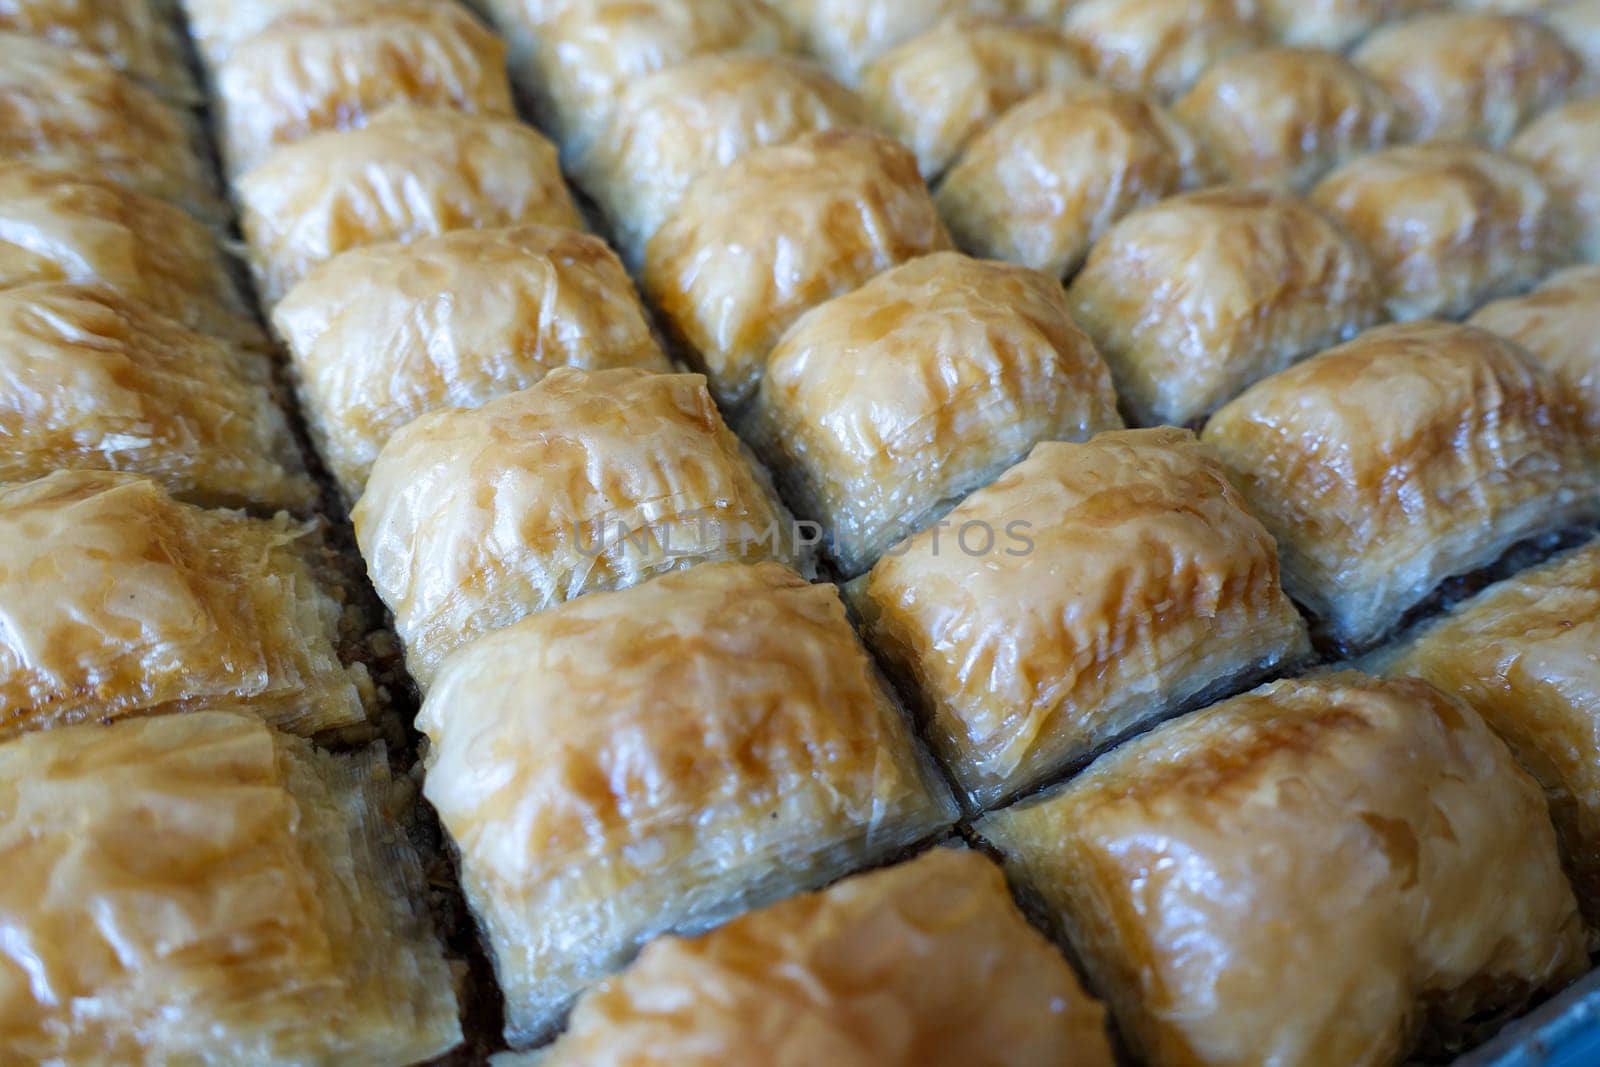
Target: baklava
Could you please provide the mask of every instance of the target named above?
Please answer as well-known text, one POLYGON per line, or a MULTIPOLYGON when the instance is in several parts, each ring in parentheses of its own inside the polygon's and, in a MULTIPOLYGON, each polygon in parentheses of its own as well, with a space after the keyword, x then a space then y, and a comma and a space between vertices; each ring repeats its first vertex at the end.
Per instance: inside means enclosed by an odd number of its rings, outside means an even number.
POLYGON ((1585 95, 1590 95, 1600 88, 1600 0, 1566 0, 1541 14, 1540 19, 1560 34, 1564 42, 1583 60, 1585 69, 1578 89, 1585 95))
POLYGON ((1005 16, 1013 0, 768 0, 798 31, 810 52, 821 59, 840 80, 853 85, 870 62, 897 45, 953 16, 1005 16))
POLYGON ((548 1052, 547 1067, 598 1063, 714 1067, 737 1063, 826 1063, 835 1067, 969 1067, 973 1064, 1070 1064, 1074 1067, 1112 1067, 1115 1061, 1104 1028, 1104 1011, 1082 988, 1060 954, 1017 912, 998 867, 978 853, 939 847, 913 860, 755 911, 697 938, 664 937, 645 947, 635 964, 580 998, 566 1032, 548 1052))
POLYGON ((393 788, 381 746, 353 755, 329 755, 241 714, 217 711, 67 728, 0 744, 0 848, 8 861, 0 901, 8 932, 6 980, 0 986, 0 1058, 11 1063, 415 1063, 443 1055, 462 1041, 451 967, 438 944, 424 900, 422 870, 401 829, 390 821, 393 788))
POLYGON ((471 410, 447 409, 419 417, 390 437, 353 512, 356 536, 376 590, 393 611, 413 675, 426 687, 445 654, 473 637, 585 594, 635 584, 658 574, 714 559, 793 559, 797 538, 776 498, 720 416, 701 376, 623 368, 595 371, 562 368, 530 387, 471 410))
MULTIPOLYGON (((344 0, 331 6, 327 0, 178 0, 183 10, 190 36, 201 59, 211 67, 219 67, 237 47, 264 32, 281 20, 326 15, 330 10, 371 11, 383 6, 416 9, 417 0, 344 0)), ((470 8, 481 0, 466 0, 470 8)))
POLYGON ((1511 144, 1508 154, 1531 167, 1546 185, 1554 199, 1560 232, 1569 235, 1579 256, 1587 262, 1600 262, 1600 98, 1587 98, 1551 110, 1528 126, 1511 144))
POLYGON ((1281 588, 1275 544, 1211 456, 1187 430, 1163 429, 1103 433, 1084 443, 1045 442, 992 485, 976 492, 942 521, 888 552, 850 591, 868 641, 907 685, 927 737, 975 811, 1039 784, 1131 730, 1251 682, 1302 657, 1309 649, 1304 625, 1281 588))
POLYGON ((1586 467, 1580 430, 1556 378, 1515 344, 1475 327, 1426 321, 1379 328, 1259 383, 1217 413, 1206 426, 1203 439, 1222 456, 1253 510, 1275 537, 1283 560, 1285 587, 1340 646, 1360 647, 1378 639, 1445 579, 1489 565, 1519 541, 1555 532, 1594 515, 1600 486, 1586 467))
POLYGON ((186 104, 194 101, 198 95, 186 64, 182 61, 177 30, 170 20, 170 0, 7 0, 0 4, 0 31, 17 33, 98 56, 172 100, 186 104))
POLYGON ((810 311, 788 332, 770 358, 745 431, 775 470, 801 516, 824 526, 824 544, 846 577, 866 570, 882 552, 1019 460, 1041 440, 1080 440, 1102 430, 1121 428, 1109 372, 1088 338, 1072 321, 1059 283, 1043 273, 945 252, 910 261, 810 311))
POLYGON ((724 169, 708 172, 690 186, 676 212, 648 243, 643 282, 667 327, 707 377, 719 401, 734 408, 748 400, 758 384, 763 364, 783 332, 804 312, 830 298, 852 290, 876 274, 916 256, 948 248, 950 241, 910 152, 889 138, 858 130, 833 129, 807 135, 788 144, 754 149, 724 169))
POLYGON ((254 712, 277 726, 307 735, 363 723, 371 687, 364 666, 345 666, 340 659, 341 604, 319 579, 311 528, 281 515, 269 521, 177 503, 150 478, 113 472, 60 472, 36 481, 0 487, 0 615, 9 621, 0 633, 0 736, 82 722, 230 707, 254 712))
POLYGON ((955 810, 849 624, 834 586, 809 583, 780 564, 700 565, 626 590, 589 596, 479 639, 447 660, 417 719, 429 742, 424 790, 459 852, 464 890, 482 928, 506 997, 507 1038, 516 1046, 538 1039, 584 986, 623 966, 643 942, 664 932, 702 930, 749 907, 794 894, 886 857, 949 826, 955 810))
POLYGON ((1435 0, 1260 0, 1260 13, 1275 38, 1290 46, 1341 50, 1351 45, 1382 24, 1407 14, 1427 9, 1435 0))
POLYGON ((562 178, 555 147, 533 129, 515 120, 401 106, 382 112, 363 129, 320 134, 279 150, 264 164, 238 180, 234 188, 258 288, 268 308, 316 265, 348 249, 392 241, 408 242, 454 230, 540 223, 582 230, 582 219, 562 178))
POLYGON ((1337 1066, 1400 1063, 1417 1050, 1438 1055, 1476 1025, 1500 1019, 1580 975, 1587 965, 1576 902, 1561 869, 1544 796, 1475 712, 1418 681, 1386 682, 1346 673, 1277 683, 1159 728, 1103 758, 1058 793, 987 816, 976 830, 1004 852, 1008 867, 1060 923, 1135 1053, 1153 1063, 1208 1065, 1274 1063, 1337 1066))
POLYGON ((1177 196, 1127 216, 1095 245, 1067 295, 1075 318, 1094 340, 1110 366, 1123 405, 1134 423, 1184 425, 1204 417, 1252 383, 1380 321, 1383 310, 1375 271, 1365 251, 1338 227, 1301 199, 1266 189, 1231 186, 1177 196))
POLYGON ((1163 99, 1174 99, 1188 89, 1211 64, 1230 55, 1264 46, 1268 39, 1251 0, 1079 0, 1068 8, 1065 17, 1065 31, 1087 51, 1091 72, 1116 88, 1149 92, 1163 99))
POLYGON ((1562 232, 1550 192, 1532 169, 1502 155, 1468 144, 1434 143, 1394 147, 1346 164, 1323 179, 1311 193, 1312 202, 1333 216, 1366 247, 1375 263, 1389 317, 1399 320, 1464 316, 1487 301, 1527 289, 1570 257, 1569 235, 1562 232))
POLYGON ((971 141, 945 175, 936 192, 936 203, 957 244, 971 253, 1036 268, 1058 276, 1075 273, 1091 245, 1128 212, 1203 183, 1208 172, 1191 134, 1151 97, 1090 83, 1039 93, 1016 105, 971 141))
POLYGON ((532 385, 557 366, 601 369, 628 365, 669 372, 671 367, 651 333, 646 314, 621 263, 601 239, 565 228, 530 225, 507 229, 458 231, 406 245, 382 244, 343 253, 311 272, 274 308, 273 323, 291 355, 310 430, 321 457, 350 500, 359 496, 375 459, 390 436, 422 414, 445 407, 472 408, 532 385))

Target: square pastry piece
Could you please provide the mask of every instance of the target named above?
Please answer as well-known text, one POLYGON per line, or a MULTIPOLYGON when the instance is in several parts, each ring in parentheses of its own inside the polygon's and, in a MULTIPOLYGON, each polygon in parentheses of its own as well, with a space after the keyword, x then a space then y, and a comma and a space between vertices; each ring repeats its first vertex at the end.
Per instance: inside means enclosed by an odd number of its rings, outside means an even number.
POLYGON ((1184 425, 1202 418, 1256 381, 1353 335, 1381 319, 1380 291, 1366 251, 1302 199, 1264 189, 1231 186, 1174 197, 1125 217, 1095 246, 1068 293, 1072 312, 1107 360, 1126 409, 1134 423, 1184 425))
POLYGON ((876 274, 914 257, 951 246, 911 152, 886 137, 858 130, 831 129, 807 135, 788 144, 754 149, 730 166, 704 174, 690 186, 673 215, 648 243, 643 281, 646 293, 659 309, 667 326, 705 373, 719 402, 734 408, 749 400, 759 382, 764 362, 784 331, 809 308, 856 288, 876 274))
POLYGON ((273 323, 290 350, 310 429, 322 457, 351 501, 359 496, 379 452, 392 434, 422 414, 445 407, 471 408, 532 385, 556 367, 672 369, 650 330, 645 311, 621 263, 601 239, 566 228, 532 225, 506 229, 462 230, 408 244, 376 245, 343 253, 311 272, 274 308, 273 323))
POLYGON ((806 313, 771 356, 745 431, 776 472, 802 517, 822 523, 828 550, 847 577, 864 571, 887 549, 1024 457, 1039 440, 1078 440, 1121 425, 1109 373, 1090 341, 1073 323, 1057 280, 1029 269, 943 252, 916 259, 806 313))
POLYGON ((1436 0, 1260 0, 1259 10, 1273 36, 1287 45, 1342 50, 1359 40, 1381 24, 1408 14, 1422 11, 1433 5, 1436 0))
POLYGON ((281 517, 269 522, 175 503, 153 480, 108 472, 65 472, 0 490, 0 683, 0 737, 77 722, 224 707, 253 711, 277 726, 307 735, 363 724, 371 685, 364 667, 342 665, 339 652, 342 605, 320 582, 310 547, 296 547, 312 530, 281 517))
POLYGON ((147 84, 181 105, 193 104, 199 95, 182 56, 170 0, 5 0, 0 5, 0 30, 26 35, 45 42, 99 56, 119 70, 147 84))
POLYGON ((1107 755, 1057 793, 987 816, 976 830, 1005 853, 1008 868, 1059 921, 1135 1052, 1152 1063, 1193 1065, 1282 1064, 1327 1067, 1400 1063, 1416 1050, 1440 1052, 1485 1018, 1503 1017, 1582 973, 1587 965, 1576 902, 1561 868, 1544 796, 1472 709, 1417 681, 1386 683, 1348 672, 1274 684, 1157 729, 1107 755))
POLYGON ((1253 0, 1075 0, 1065 13, 1065 31, 1087 51, 1092 73, 1118 89, 1148 91, 1164 99, 1173 99, 1188 89, 1211 64, 1230 55, 1260 48, 1268 42, 1265 28, 1257 16, 1253 0))
POLYGON ((1588 97, 1551 110, 1534 121, 1510 144, 1508 154, 1528 165, 1545 182, 1553 198, 1561 232, 1573 240, 1577 254, 1586 262, 1600 262, 1600 97, 1588 97))
POLYGON ((1102 1007, 1085 994, 1064 958, 1020 915, 998 867, 977 852, 938 847, 913 860, 752 912, 698 938, 664 937, 650 944, 623 974, 600 983, 579 1001, 566 1032, 549 1051, 546 1067, 611 1064, 723 1067, 730 1064, 826 1064, 832 1067, 968 1067, 977 1064, 1113 1067, 1102 1007))
POLYGON ((393 788, 381 746, 350 756, 327 755, 244 714, 201 712, 188 715, 73 727, 0 744, 0 852, 6 863, 0 898, 7 934, 6 967, 0 971, 0 1060, 13 1064, 409 1064, 438 1057, 461 1042, 451 968, 441 951, 423 900, 422 870, 400 827, 391 822, 393 788))
POLYGON ((1386 674, 1418 676, 1474 705, 1546 790, 1565 861, 1591 929, 1591 944, 1600 939, 1600 541, 1487 589, 1407 641, 1384 665, 1386 674))
POLYGON ((1305 627, 1278 582, 1278 561, 1271 537, 1247 512, 1219 466, 1186 430, 1106 432, 1083 444, 1046 442, 992 485, 974 494, 941 522, 887 553, 850 591, 868 639, 906 684, 924 719, 926 734, 974 808, 986 807, 1040 783, 1131 729, 1242 686, 1308 651, 1305 627))
MULTIPOLYGON (((178 0, 200 59, 206 66, 219 67, 236 48, 264 32, 281 20, 304 18, 314 23, 318 16, 327 17, 330 11, 366 12, 381 6, 415 9, 418 0, 343 0, 331 5, 328 0, 178 0)), ((468 6, 480 6, 480 0, 470 0, 468 6)))
POLYGON ((540 1037, 585 985, 621 967, 645 941, 664 932, 702 930, 748 907, 782 898, 883 859, 951 824, 955 808, 848 623, 834 586, 810 584, 780 564, 699 566, 622 591, 591 596, 480 639, 447 660, 417 719, 430 742, 424 791, 459 850, 463 885, 485 935, 507 1002, 507 1038, 516 1046, 540 1037))
POLYGON ((1517 346, 1485 330, 1443 323, 1416 323, 1379 328, 1266 380, 1218 412, 1205 428, 1204 439, 1222 456, 1254 511, 1272 532, 1283 555, 1285 587, 1341 647, 1361 647, 1378 639, 1446 579, 1490 564, 1520 540, 1551 533, 1595 515, 1600 487, 1586 464, 1577 420, 1556 379, 1517 346))
POLYGON ((958 16, 1010 16, 1016 0, 768 0, 797 28, 811 53, 817 56, 845 83, 855 85, 862 70, 874 59, 946 19, 958 16))
POLYGON ((356 536, 375 588, 394 613, 412 673, 426 687, 444 655, 473 637, 587 593, 629 586, 664 572, 719 559, 794 559, 794 531, 767 481, 719 415, 702 376, 624 368, 596 371, 562 368, 530 387, 474 409, 446 409, 421 416, 390 437, 352 514, 356 536))

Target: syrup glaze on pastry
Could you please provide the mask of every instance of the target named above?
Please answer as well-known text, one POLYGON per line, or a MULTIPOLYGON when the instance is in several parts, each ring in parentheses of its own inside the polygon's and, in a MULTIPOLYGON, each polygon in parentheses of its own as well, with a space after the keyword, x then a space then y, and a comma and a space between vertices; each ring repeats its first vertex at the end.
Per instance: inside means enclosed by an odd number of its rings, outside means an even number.
POLYGON ((1588 262, 1600 262, 1600 98, 1587 98, 1555 108, 1534 121, 1511 143, 1509 154, 1527 165, 1543 180, 1552 195, 1560 232, 1571 236, 1579 256, 1588 262))
POLYGON ((1116 88, 1150 92, 1164 99, 1174 99, 1193 85, 1207 67, 1226 56, 1259 48, 1267 43, 1264 26, 1256 18, 1251 0, 1078 0, 1066 11, 1065 31, 1088 52, 1092 73, 1116 88))

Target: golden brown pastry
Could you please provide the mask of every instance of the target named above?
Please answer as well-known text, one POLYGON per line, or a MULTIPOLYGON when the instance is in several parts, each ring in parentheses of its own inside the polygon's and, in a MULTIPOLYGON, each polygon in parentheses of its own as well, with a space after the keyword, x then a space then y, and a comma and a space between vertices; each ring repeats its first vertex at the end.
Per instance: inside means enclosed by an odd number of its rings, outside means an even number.
POLYGON ((1568 870, 1594 939, 1600 927, 1600 698, 1600 541, 1487 589, 1413 637, 1384 663, 1385 674, 1416 676, 1473 704, 1544 788, 1568 870))
POLYGON ((174 22, 165 0, 0 0, 0 31, 17 33, 103 57, 118 69, 160 91, 165 96, 184 103, 196 102, 199 95, 182 58, 174 22))
POLYGON ((817 55, 842 82, 853 85, 868 64, 897 45, 953 16, 1002 16, 1010 14, 1011 0, 768 0, 800 32, 812 54, 817 55))
POLYGON ((376 458, 389 436, 424 413, 448 407, 470 408, 530 386, 556 367, 604 368, 632 365, 665 372, 672 368, 652 335, 646 314, 621 263, 600 238, 563 228, 531 225, 507 229, 458 231, 406 245, 381 244, 341 254, 310 273, 275 308, 272 319, 292 358, 310 431, 323 459, 350 500, 359 496, 376 458))
POLYGON ((916 153, 923 176, 931 179, 942 173, 965 144, 1016 103, 1038 91, 1082 82, 1085 76, 1078 47, 1055 28, 1023 22, 972 18, 948 20, 883 54, 863 71, 861 89, 878 127, 900 139, 916 153))
POLYGON ((935 195, 938 208, 958 244, 970 253, 1020 264, 1060 276, 1075 272, 1089 249, 1117 220, 1131 211, 1202 183, 1204 172, 1193 137, 1149 96, 1088 84, 1038 93, 1006 112, 993 126, 976 135, 946 174, 935 195))
POLYGON ((233 50, 215 73, 220 145, 231 172, 242 175, 268 158, 275 147, 299 141, 314 133, 362 126, 377 110, 395 104, 453 109, 474 114, 510 116, 514 113, 500 40, 457 3, 422 0, 402 4, 391 0, 347 0, 338 4, 285 17, 233 50))
POLYGON ((1360 246, 1301 199, 1269 190, 1231 186, 1177 196, 1123 218, 1093 249, 1068 293, 1072 313, 1109 362, 1124 407, 1135 423, 1184 425, 1208 414, 1252 383, 1348 337, 1381 319, 1380 292, 1371 262, 1360 246))
POLYGON ((280 515, 271 522, 177 503, 151 479, 119 472, 60 472, 30 483, 0 487, 0 687, 0 736, 84 721, 222 707, 248 709, 280 727, 308 735, 365 721, 363 699, 371 688, 364 667, 342 665, 336 647, 342 608, 313 573, 309 552, 296 547, 313 529, 280 515))
POLYGON ((639 266, 648 240, 675 211, 696 177, 726 167, 756 147, 787 143, 817 130, 865 125, 865 110, 859 99, 813 64, 796 58, 757 54, 702 56, 640 79, 622 90, 598 135, 574 159, 575 178, 605 211, 625 260, 639 266))
POLYGON ((1287 45, 1341 50, 1352 44, 1383 23, 1427 9, 1435 0, 1259 0, 1260 14, 1276 38, 1287 45))
POLYGON ((1213 459, 1186 430, 1164 429, 1102 433, 1085 443, 1045 442, 992 485, 973 494, 939 523, 887 553, 852 590, 867 639, 913 693, 928 738, 974 809, 983 809, 1037 785, 1121 735, 1292 662, 1309 650, 1304 625, 1279 584, 1275 546, 1213 459))
POLYGON ((990 815, 977 827, 1003 851, 1012 874, 1039 895, 1065 930, 1136 1054, 1154 1063, 1206 1065, 1273 1063, 1334 1067, 1399 1063, 1420 1044, 1516 1008, 1580 975, 1587 965, 1575 900, 1561 869, 1543 796, 1475 712, 1419 682, 1386 682, 1344 673, 1277 683, 1167 725, 1114 751, 1055 794, 990 815))
POLYGON ((780 505, 718 413, 701 376, 627 368, 593 371, 565 368, 551 372, 532 387, 470 410, 443 410, 420 417, 390 437, 353 512, 356 534, 373 583, 394 614, 413 675, 426 687, 445 654, 474 637, 591 592, 618 588, 711 559, 794 559, 794 538, 780 505))
POLYGON ((1470 323, 1515 341, 1549 369, 1564 392, 1566 401, 1576 409, 1581 431, 1595 457, 1600 460, 1600 266, 1577 266, 1557 273, 1527 295, 1490 303, 1473 316, 1470 323))
POLYGON ((513 72, 532 95, 547 127, 565 147, 580 146, 599 132, 617 98, 638 81, 701 56, 734 53, 773 56, 798 47, 795 33, 764 0, 592 0, 568 5, 532 32, 508 31, 513 72))
POLYGON ((699 565, 623 591, 593 595, 482 638, 447 660, 417 719, 430 744, 424 790, 460 853, 463 887, 487 939, 507 1001, 507 1036, 515 1046, 538 1038, 583 986, 619 968, 649 938, 669 931, 696 932, 747 908, 802 891, 891 854, 950 825, 955 809, 848 623, 834 586, 808 583, 780 564, 699 565))
POLYGON ((535 223, 583 229, 582 221, 561 176, 555 147, 533 129, 515 120, 401 106, 382 112, 363 129, 321 134, 282 149, 234 185, 259 292, 269 307, 315 266, 348 249, 392 241, 408 242, 454 230, 535 223))
POLYGON ((1174 105, 1174 115, 1197 135, 1220 174, 1233 181, 1269 184, 1303 192, 1325 173, 1349 159, 1384 147, 1390 139, 1396 120, 1396 106, 1382 87, 1336 52, 1283 46, 1228 57, 1211 66, 1192 90, 1174 105))
POLYGON ((846 576, 863 572, 885 550, 1016 462, 1041 440, 1080 439, 1121 425, 1108 370, 1086 335, 1072 322, 1059 282, 1033 270, 943 252, 913 260, 813 309, 790 330, 771 356, 745 430, 776 471, 801 516, 821 523, 827 549, 846 576))
POLYGON ((1591 97, 1555 108, 1534 121, 1512 142, 1508 153, 1534 170, 1552 193, 1560 231, 1571 239, 1578 254, 1587 262, 1600 262, 1600 97, 1591 97))
POLYGON ((852 290, 876 274, 919 255, 948 248, 951 244, 910 152, 891 139, 865 131, 834 129, 806 135, 788 144, 754 149, 726 168, 707 173, 689 187, 678 208, 647 245, 643 287, 671 331, 706 374, 719 403, 736 408, 754 394, 767 356, 785 330, 804 312, 830 298, 852 290))
POLYGON ((0 291, 0 482, 28 481, 56 470, 122 470, 151 475, 179 498, 206 505, 308 509, 317 498, 272 387, 269 357, 187 328, 112 290, 59 283, 37 283, 0 291))
POLYGON ((969 1067, 973 1064, 1071 1064, 1075 1067, 1110 1067, 1115 1062, 1104 1030, 1104 1010, 1085 994, 1064 958, 1017 912, 999 868, 977 852, 938 847, 911 861, 752 912, 698 938, 663 937, 645 947, 638 960, 618 977, 603 981, 579 1000, 565 1034, 548 1051, 547 1067, 631 1064, 637 1067, 717 1067, 737 1063, 825 1063, 835 1067, 969 1067))
POLYGON ((230 340, 263 344, 262 331, 245 304, 211 229, 176 206, 81 172, 0 160, 0 290, 42 280, 103 285, 189 327, 230 340))
POLYGON ((1564 44, 1558 34, 1530 19, 1468 12, 1447 12, 1421 15, 1377 30, 1355 51, 1353 60, 1389 91, 1399 110, 1398 138, 1405 140, 1454 139, 1479 141, 1493 147, 1503 146, 1528 119, 1567 98, 1582 73, 1582 60, 1564 44))
POLYGON ((11 33, 0 33, 0 158, 89 173, 143 193, 165 199, 213 222, 227 216, 199 150, 200 136, 192 116, 168 104, 100 58, 11 33))
POLYGON ((1150 92, 1164 99, 1176 98, 1189 88, 1209 65, 1227 56, 1263 46, 1267 41, 1265 29, 1256 16, 1252 0, 1078 0, 1066 11, 1065 31, 1087 51, 1093 73, 1116 88, 1150 92))
POLYGON ((1600 0, 1565 0, 1560 4, 1540 14, 1540 20, 1556 31, 1567 45, 1583 60, 1585 69, 1577 92, 1583 95, 1592 95, 1600 90, 1600 0))
MULTIPOLYGON (((180 0, 196 50, 203 61, 213 67, 220 66, 237 47, 265 31, 280 20, 327 14, 331 10, 372 10, 382 6, 401 8, 415 7, 418 0, 341 0, 333 5, 327 0, 180 0)), ((468 6, 476 6, 479 0, 469 0, 468 6)))
POLYGON ((1585 468, 1579 429, 1555 378, 1516 345, 1476 327, 1423 322, 1379 328, 1261 382, 1216 413, 1203 436, 1229 467, 1254 512, 1274 535, 1283 558, 1285 588, 1344 646, 1361 646, 1378 639, 1446 578, 1486 566, 1518 541, 1556 530, 1596 513, 1595 479, 1585 468))
POLYGON ((451 973, 427 914, 421 866, 400 828, 391 823, 392 784, 381 746, 351 755, 332 756, 237 713, 205 712, 34 734, 0 746, 0 851, 8 860, 0 896, 7 932, 4 970, 0 970, 0 1059, 8 1063, 386 1063, 413 1063, 443 1054, 462 1041, 451 973))
POLYGON ((1443 142, 1392 148, 1348 163, 1322 180, 1311 193, 1312 202, 1335 217, 1371 253, 1389 316, 1398 320, 1464 316, 1488 300, 1523 290, 1570 257, 1549 191, 1531 169, 1504 156, 1470 145, 1443 142))

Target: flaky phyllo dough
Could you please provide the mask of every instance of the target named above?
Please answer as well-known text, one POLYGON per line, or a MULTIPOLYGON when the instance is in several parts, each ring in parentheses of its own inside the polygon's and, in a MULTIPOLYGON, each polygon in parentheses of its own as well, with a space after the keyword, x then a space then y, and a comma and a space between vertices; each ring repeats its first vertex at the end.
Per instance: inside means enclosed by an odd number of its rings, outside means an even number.
POLYGON ((362 129, 322 133, 278 151, 234 186, 259 291, 269 307, 314 266, 348 249, 390 241, 410 241, 455 230, 538 223, 582 229, 583 223, 561 176, 555 148, 534 129, 511 118, 469 115, 449 110, 396 106, 378 115, 362 129))
POLYGON ((720 415, 701 376, 623 368, 595 371, 556 369, 532 387, 471 410, 451 409, 424 415, 393 435, 379 457, 353 516, 358 541, 376 590, 393 611, 412 673, 426 687, 445 653, 478 635, 588 593, 631 585, 656 575, 713 559, 793 559, 797 534, 778 501, 720 415))
POLYGON ((81 167, 73 170, 46 168, 19 162, 0 162, 0 289, 32 282, 61 281, 105 286, 189 327, 230 340, 263 344, 261 329, 247 309, 210 228, 175 206, 104 179, 85 176, 81 167))
POLYGON ((1508 148, 1509 154, 1528 165, 1545 183, 1550 192, 1561 232, 1569 236, 1579 257, 1588 262, 1600 262, 1600 97, 1588 97, 1549 111, 1527 126, 1508 148))
POLYGON ((360 126, 382 108, 399 103, 510 117, 514 111, 504 64, 504 49, 496 37, 460 4, 427 0, 343 0, 322 8, 288 14, 233 50, 215 72, 220 146, 231 171, 240 175, 266 159, 275 147, 301 140, 312 133, 360 126))
POLYGON ((1303 624, 1279 585, 1275 546, 1216 463, 1186 430, 1104 432, 1085 443, 1045 442, 988 488, 973 494, 938 524, 890 551, 851 590, 868 640, 907 684, 929 739, 975 808, 1030 788, 1126 732, 1293 661, 1308 649, 1303 624))
POLYGON ((1378 639, 1445 579, 1490 564, 1517 541, 1553 532, 1596 514, 1598 484, 1586 465, 1577 419, 1556 378, 1520 348, 1488 332, 1467 326, 1429 322, 1382 327, 1261 382, 1214 415, 1203 437, 1222 456, 1255 513, 1275 536, 1283 558, 1285 587, 1340 644, 1359 647, 1378 639))
POLYGON ((1259 9, 1261 16, 1274 36, 1290 45, 1343 51, 1382 24, 1425 9, 1433 4, 1433 0, 1260 0, 1259 9))
POLYGON ((273 389, 268 356, 189 329, 107 289, 38 282, 0 292, 0 482, 24 482, 58 470, 121 470, 151 475, 181 499, 208 505, 309 509, 316 495, 273 389))
POLYGON ((1251 0, 1075 0, 1064 14, 1066 33, 1086 50, 1092 74, 1119 89, 1148 91, 1168 100, 1188 89, 1209 65, 1228 56, 1262 47, 1268 39, 1251 0))
POLYGON ((1149 1062, 1194 1065, 1295 1064, 1307 1067, 1375 1067, 1407 1061, 1420 1041, 1435 1052, 1579 975, 1587 966, 1576 902, 1561 869, 1544 796, 1474 711, 1415 680, 1391 684, 1348 673, 1278 683, 1166 725, 1104 757, 1059 792, 981 819, 977 832, 1002 850, 1014 877, 1042 899, 1068 936, 1136 1055, 1149 1062))
POLYGON ((364 667, 342 665, 338 651, 341 605, 319 580, 310 557, 310 529, 282 517, 267 521, 175 503, 153 480, 110 472, 64 472, 0 491, 0 737, 74 722, 237 706, 291 731, 306 734, 363 723, 370 684, 364 667))
POLYGON ((916 859, 758 910, 698 938, 663 937, 647 946, 632 967, 580 998, 564 1036, 549 1050, 546 1066, 721 1067, 730 1064, 827 1064, 831 1067, 970 1067, 974 1064, 1070 1064, 1074 1067, 1110 1067, 1115 1062, 1104 1030, 1104 1009, 1084 993, 1067 962, 1017 911, 1000 870, 980 853, 938 847, 916 859))
POLYGON ((530 225, 506 229, 457 231, 405 245, 383 244, 344 253, 310 273, 274 309, 273 323, 290 350, 310 429, 321 456, 351 500, 359 495, 379 451, 393 433, 422 414, 444 407, 469 408, 532 385, 555 367, 595 369, 630 365, 667 372, 671 367, 651 333, 646 314, 621 263, 600 238, 561 227, 530 225))
POLYGON ((809 51, 820 58, 844 82, 854 85, 866 65, 899 44, 953 16, 1003 16, 1012 14, 1013 0, 768 0, 800 33, 809 51))
POLYGON ((461 1041, 451 974, 422 901, 422 872, 401 828, 392 822, 389 777, 381 745, 351 757, 329 755, 241 713, 200 712, 32 734, 0 746, 0 909, 8 933, 0 958, 0 1058, 9 1063, 100 1064, 412 1063, 442 1054, 461 1041))
POLYGON ((0 33, 0 158, 69 170, 86 171, 124 186, 169 201, 213 222, 226 216, 199 147, 199 133, 192 116, 166 102, 98 57, 9 33, 0 33))
POLYGON ((6 0, 0 4, 0 31, 17 33, 100 56, 116 67, 180 103, 192 103, 198 95, 182 56, 168 0, 6 0))
POLYGON ((719 563, 690 568, 623 591, 595 594, 482 638, 447 660, 417 720, 430 742, 424 790, 460 852, 463 887, 483 929, 506 997, 508 1038, 517 1045, 538 1037, 583 986, 622 966, 642 942, 663 932, 701 930, 743 909, 804 890, 884 857, 950 824, 954 809, 857 639, 832 585, 810 584, 781 564, 719 563))
POLYGON ((327 16, 330 11, 370 12, 380 7, 415 9, 417 0, 345 0, 332 4, 327 0, 180 0, 196 50, 203 61, 213 67, 220 66, 234 49, 267 30, 281 20, 299 17, 327 16))
POLYGON ((1040 440, 1082 439, 1102 430, 1121 428, 1109 372, 1086 335, 1073 324, 1057 279, 1035 271, 945 252, 916 259, 808 312, 771 355, 745 430, 769 463, 801 516, 823 524, 826 548, 847 576, 866 570, 881 552, 1017 462, 1040 440))

